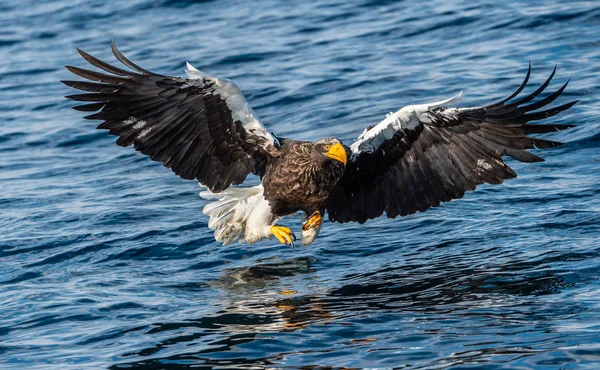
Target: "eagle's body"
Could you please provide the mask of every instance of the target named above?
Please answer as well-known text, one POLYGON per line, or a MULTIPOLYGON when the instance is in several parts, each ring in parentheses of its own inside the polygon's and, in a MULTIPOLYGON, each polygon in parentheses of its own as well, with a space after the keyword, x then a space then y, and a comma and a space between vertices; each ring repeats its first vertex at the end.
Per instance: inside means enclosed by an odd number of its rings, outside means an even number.
POLYGON ((571 107, 576 101, 546 109, 566 88, 566 84, 545 98, 532 102, 549 84, 554 74, 539 88, 528 96, 518 98, 530 78, 530 68, 524 81, 514 94, 501 101, 487 106, 467 108, 444 108, 460 96, 434 103, 408 106, 388 115, 383 121, 364 130, 349 148, 333 137, 311 142, 275 138, 261 123, 236 85, 229 81, 210 76, 187 64, 188 79, 155 74, 136 65, 124 57, 113 44, 113 53, 129 70, 118 68, 78 50, 85 59, 108 74, 67 66, 71 72, 92 81, 62 81, 68 85, 88 93, 67 96, 73 100, 87 102, 73 109, 94 113, 84 118, 103 120, 99 128, 119 137, 117 144, 123 146, 133 145, 135 149, 162 163, 184 179, 195 179, 206 189, 200 196, 215 200, 204 207, 203 212, 209 216, 208 226, 215 231, 215 239, 225 244, 239 239, 251 243, 273 235, 282 243, 292 244, 296 236, 289 228, 276 224, 284 216, 301 212, 308 218, 302 229, 303 244, 311 244, 319 233, 325 213, 335 222, 363 222, 385 214, 391 218, 426 210, 462 196, 482 183, 498 184, 517 175, 501 158, 509 156, 522 162, 534 162, 544 160, 526 149, 555 147, 561 143, 528 136, 566 129, 572 125, 558 124, 528 124, 552 116, 571 107), (244 182, 249 173, 260 176, 261 184, 253 187, 233 187, 244 182))
MULTIPOLYGON (((266 172, 262 182, 265 190, 265 197, 270 203, 275 216, 283 216, 302 211, 309 215, 316 211, 324 214, 330 194, 344 173, 345 166, 342 162, 331 160, 327 157, 318 154, 315 150, 314 144, 310 142, 287 140, 281 142, 281 155, 274 158, 267 166, 266 172)), ((325 139, 333 143, 340 141, 333 139, 325 139)))

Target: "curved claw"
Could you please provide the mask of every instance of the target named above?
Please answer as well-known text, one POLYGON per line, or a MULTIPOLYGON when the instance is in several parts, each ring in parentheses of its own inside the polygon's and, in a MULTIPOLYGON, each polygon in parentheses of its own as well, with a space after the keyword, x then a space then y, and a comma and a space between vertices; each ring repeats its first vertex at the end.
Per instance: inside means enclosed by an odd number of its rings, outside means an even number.
POLYGON ((282 244, 289 245, 294 247, 294 242, 296 238, 295 234, 287 227, 278 225, 274 225, 270 227, 270 231, 282 244))
POLYGON ((323 220, 321 213, 318 210, 312 213, 312 214, 303 226, 301 230, 305 231, 316 228, 320 228, 322 224, 323 220))

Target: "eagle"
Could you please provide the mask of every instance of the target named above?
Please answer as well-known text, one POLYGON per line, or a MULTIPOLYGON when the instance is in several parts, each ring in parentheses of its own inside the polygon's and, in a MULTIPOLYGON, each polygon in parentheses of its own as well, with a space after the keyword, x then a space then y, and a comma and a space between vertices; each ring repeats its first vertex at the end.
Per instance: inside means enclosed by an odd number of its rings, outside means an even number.
POLYGON ((229 80, 207 75, 186 62, 187 78, 161 75, 139 67, 124 56, 112 42, 112 53, 125 67, 113 66, 77 48, 79 54, 90 64, 103 72, 66 65, 68 71, 88 81, 61 81, 66 85, 85 92, 65 97, 84 104, 72 107, 77 111, 90 112, 86 119, 103 121, 98 127, 117 137, 116 144, 125 147, 131 146, 168 168, 183 179, 195 179, 205 189, 199 196, 213 201, 205 205, 202 212, 209 217, 208 227, 213 230, 215 239, 225 245, 237 240, 250 243, 273 236, 281 243, 293 246, 296 236, 291 229, 279 223, 283 217, 298 214, 303 216, 302 243, 307 246, 317 238, 325 215, 333 222, 364 222, 385 215, 389 218, 410 215, 458 198, 482 183, 499 184, 518 175, 502 160, 506 155, 522 162, 536 162, 544 160, 527 149, 556 147, 562 143, 532 136, 571 128, 572 124, 530 123, 551 117, 573 106, 577 100, 553 107, 548 107, 567 87, 568 81, 555 92, 534 101, 547 87, 556 73, 556 66, 543 85, 527 96, 521 95, 531 76, 531 62, 524 80, 514 93, 498 102, 484 106, 453 108, 446 107, 458 99, 462 93, 448 99, 426 104, 409 105, 389 114, 378 124, 367 127, 349 147, 336 138, 325 138, 310 142, 276 137, 262 124, 237 86, 229 80), (244 183, 250 173, 261 179, 258 186, 232 186, 244 183))

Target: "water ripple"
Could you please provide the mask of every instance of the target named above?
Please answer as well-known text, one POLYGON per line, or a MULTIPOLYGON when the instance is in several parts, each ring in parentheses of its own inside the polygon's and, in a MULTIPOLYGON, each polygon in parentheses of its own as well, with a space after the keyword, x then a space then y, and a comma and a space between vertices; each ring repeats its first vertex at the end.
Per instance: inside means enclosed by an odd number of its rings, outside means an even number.
MULTIPOLYGON (((436 1, 428 3, 378 0, 295 2, 272 0, 253 3, 175 0, 94 3, 29 1, 0 3, 0 50, 3 62, 0 66, 0 305, 0 368, 129 369, 238 368, 534 368, 595 369, 599 360, 600 212, 598 75, 600 58, 597 36, 600 8, 596 2, 436 1), (582 101, 553 122, 578 124, 576 128, 548 136, 567 144, 541 153, 547 162, 524 164, 508 161, 520 176, 500 186, 482 186, 464 198, 424 213, 394 220, 378 219, 362 225, 325 225, 317 243, 308 248, 283 248, 274 242, 220 246, 207 228, 197 184, 183 180, 131 149, 124 149, 77 114, 63 96, 72 93, 58 81, 72 78, 63 65, 82 65, 75 46, 111 61, 111 38, 137 63, 159 73, 182 75, 185 60, 212 74, 236 80, 267 127, 280 136, 308 140, 333 135, 349 142, 364 128, 404 105, 444 98, 464 89, 464 105, 486 104, 516 89, 532 61, 532 82, 541 82, 558 62, 556 86, 572 78, 564 99, 582 101)), ((299 229, 299 219, 289 224, 299 229)))

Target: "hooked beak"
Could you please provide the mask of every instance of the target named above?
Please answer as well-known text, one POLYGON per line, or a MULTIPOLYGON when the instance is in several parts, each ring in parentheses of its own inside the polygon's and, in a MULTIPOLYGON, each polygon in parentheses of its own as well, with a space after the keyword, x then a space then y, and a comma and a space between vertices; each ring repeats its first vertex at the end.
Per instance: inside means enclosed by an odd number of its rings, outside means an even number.
POLYGON ((342 144, 337 143, 337 144, 332 145, 328 151, 324 154, 328 157, 343 163, 345 166, 347 162, 347 154, 346 150, 342 144))

